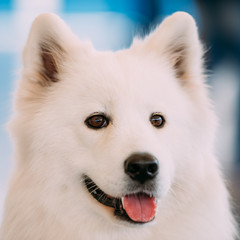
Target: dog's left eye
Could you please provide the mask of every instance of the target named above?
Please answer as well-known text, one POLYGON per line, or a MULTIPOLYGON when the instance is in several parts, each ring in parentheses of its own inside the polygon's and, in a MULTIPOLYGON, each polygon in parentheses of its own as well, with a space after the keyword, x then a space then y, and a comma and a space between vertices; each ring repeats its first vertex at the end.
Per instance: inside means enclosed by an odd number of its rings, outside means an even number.
POLYGON ((156 114, 152 114, 151 118, 150 116, 150 121, 153 126, 157 128, 159 128, 163 127, 165 123, 165 119, 164 118, 161 114, 155 113, 156 114))
POLYGON ((102 115, 98 114, 100 115, 95 115, 88 117, 85 121, 85 123, 89 128, 98 129, 105 127, 107 127, 109 123, 109 119, 106 116, 102 115))

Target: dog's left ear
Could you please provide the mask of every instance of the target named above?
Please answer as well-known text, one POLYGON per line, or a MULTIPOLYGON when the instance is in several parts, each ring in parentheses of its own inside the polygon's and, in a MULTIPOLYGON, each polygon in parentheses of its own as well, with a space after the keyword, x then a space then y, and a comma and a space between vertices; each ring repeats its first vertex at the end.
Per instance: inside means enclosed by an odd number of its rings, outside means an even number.
POLYGON ((36 18, 33 24, 26 44, 23 53, 23 73, 25 74, 25 78, 42 86, 49 86, 55 82, 59 81, 59 72, 62 68, 61 64, 62 65, 66 59, 70 50, 78 40, 76 36, 72 32, 66 24, 57 16, 50 13, 42 14, 36 18))
POLYGON ((158 28, 145 39, 145 49, 148 53, 150 52, 164 57, 170 64, 170 66, 174 69, 176 77, 181 80, 182 85, 183 84, 187 83, 189 79, 193 79, 196 77, 202 76, 203 67, 203 63, 202 59, 203 51, 202 46, 199 40, 197 28, 194 19, 190 15, 184 12, 177 12, 172 15, 166 18, 158 28))

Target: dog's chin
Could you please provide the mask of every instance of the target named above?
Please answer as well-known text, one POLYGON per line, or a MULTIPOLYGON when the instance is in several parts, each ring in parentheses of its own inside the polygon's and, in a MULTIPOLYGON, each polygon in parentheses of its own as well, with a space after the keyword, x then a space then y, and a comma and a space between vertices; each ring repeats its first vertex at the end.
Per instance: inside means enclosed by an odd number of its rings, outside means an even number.
POLYGON ((113 208, 113 216, 122 222, 128 223, 136 225, 149 223, 153 221, 155 218, 157 203, 156 197, 154 196, 153 192, 149 191, 133 191, 126 194, 120 197, 114 197, 104 192, 91 178, 84 174, 84 184, 89 194, 93 198, 104 207, 108 207, 109 209, 113 208))

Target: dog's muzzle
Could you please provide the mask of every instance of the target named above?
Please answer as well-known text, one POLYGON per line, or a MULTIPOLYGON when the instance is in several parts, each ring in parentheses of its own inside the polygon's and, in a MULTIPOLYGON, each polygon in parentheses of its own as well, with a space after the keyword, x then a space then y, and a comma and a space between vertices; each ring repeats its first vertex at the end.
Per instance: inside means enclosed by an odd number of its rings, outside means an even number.
POLYGON ((151 221, 154 219, 156 212, 156 199, 154 195, 155 183, 154 185, 155 179, 159 171, 159 164, 157 159, 151 155, 147 153, 136 153, 127 158, 124 164, 124 170, 129 179, 129 185, 127 190, 126 188, 126 192, 130 192, 120 198, 116 198, 109 195, 102 191, 92 179, 86 175, 83 176, 84 178, 85 185, 89 193, 100 203, 106 206, 114 208, 114 215, 117 216, 123 220, 129 221, 133 223, 146 223, 151 221))

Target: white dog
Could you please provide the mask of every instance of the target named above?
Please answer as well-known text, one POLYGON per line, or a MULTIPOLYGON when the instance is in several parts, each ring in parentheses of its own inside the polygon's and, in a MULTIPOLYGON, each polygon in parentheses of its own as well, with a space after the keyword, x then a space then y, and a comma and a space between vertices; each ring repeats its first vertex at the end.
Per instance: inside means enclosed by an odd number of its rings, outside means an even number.
POLYGON ((194 20, 186 13, 178 12, 167 18, 156 30, 143 40, 135 40, 129 49, 116 52, 96 52, 90 44, 79 41, 62 20, 52 14, 44 14, 38 17, 33 24, 23 55, 23 70, 16 97, 16 113, 10 125, 16 144, 16 164, 5 205, 5 210, 0 240, 150 240, 233 240, 236 234, 227 192, 213 150, 216 122, 204 81, 202 57, 203 53, 194 20))

